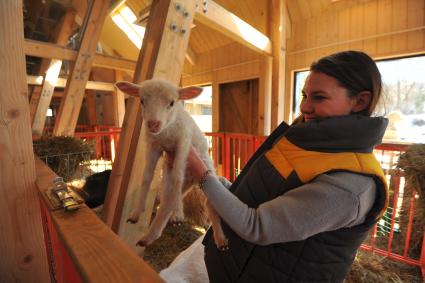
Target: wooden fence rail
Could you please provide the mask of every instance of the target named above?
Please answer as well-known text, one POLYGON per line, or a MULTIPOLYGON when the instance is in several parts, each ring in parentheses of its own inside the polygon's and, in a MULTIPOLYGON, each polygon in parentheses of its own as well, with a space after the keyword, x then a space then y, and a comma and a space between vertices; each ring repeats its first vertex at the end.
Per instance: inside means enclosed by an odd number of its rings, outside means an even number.
POLYGON ((43 224, 52 282, 97 282, 101 283, 110 282, 163 282, 155 271, 129 248, 126 244, 101 221, 92 210, 84 205, 78 210, 71 212, 66 212, 62 209, 55 209, 46 196, 46 191, 52 186, 52 182, 56 175, 40 159, 36 159, 37 185, 39 193, 43 224))

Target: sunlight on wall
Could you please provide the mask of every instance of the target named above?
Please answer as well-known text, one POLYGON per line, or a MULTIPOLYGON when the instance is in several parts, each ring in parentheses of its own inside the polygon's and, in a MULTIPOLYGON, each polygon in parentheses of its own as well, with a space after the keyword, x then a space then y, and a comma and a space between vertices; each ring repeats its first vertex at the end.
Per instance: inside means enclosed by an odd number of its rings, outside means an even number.
POLYGON ((133 23, 137 20, 135 15, 128 6, 122 4, 112 12, 111 17, 114 22, 127 36, 139 50, 141 48, 145 31, 145 28, 133 23))
POLYGON ((269 39, 263 34, 242 20, 236 16, 232 15, 233 20, 238 28, 243 38, 248 42, 261 49, 266 49, 266 48, 269 43, 269 39))
POLYGON ((57 84, 58 78, 61 68, 62 64, 62 60, 53 59, 51 64, 46 72, 45 80, 50 84, 54 86, 58 85, 57 84))

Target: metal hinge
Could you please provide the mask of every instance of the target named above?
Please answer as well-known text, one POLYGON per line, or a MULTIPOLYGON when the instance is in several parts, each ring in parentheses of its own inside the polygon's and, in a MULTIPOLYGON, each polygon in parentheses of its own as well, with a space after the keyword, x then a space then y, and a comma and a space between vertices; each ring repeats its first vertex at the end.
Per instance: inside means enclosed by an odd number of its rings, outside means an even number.
POLYGON ((69 189, 67 184, 64 182, 62 177, 55 177, 53 180, 53 184, 50 188, 45 191, 47 198, 51 205, 53 210, 62 209, 66 211, 74 211, 80 208, 84 201, 80 196, 73 191, 69 189))

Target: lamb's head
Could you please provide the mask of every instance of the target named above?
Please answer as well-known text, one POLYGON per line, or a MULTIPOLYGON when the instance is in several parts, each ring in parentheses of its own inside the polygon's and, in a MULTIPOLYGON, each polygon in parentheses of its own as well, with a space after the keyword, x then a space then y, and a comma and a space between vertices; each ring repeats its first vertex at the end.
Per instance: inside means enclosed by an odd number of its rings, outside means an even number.
POLYGON ((193 86, 182 88, 177 87, 169 81, 156 79, 143 81, 140 85, 121 81, 115 84, 120 90, 132 96, 139 97, 141 103, 143 120, 151 134, 157 135, 158 134, 174 121, 177 114, 182 106, 178 101, 179 100, 191 99, 197 97, 202 92, 202 88, 193 86))

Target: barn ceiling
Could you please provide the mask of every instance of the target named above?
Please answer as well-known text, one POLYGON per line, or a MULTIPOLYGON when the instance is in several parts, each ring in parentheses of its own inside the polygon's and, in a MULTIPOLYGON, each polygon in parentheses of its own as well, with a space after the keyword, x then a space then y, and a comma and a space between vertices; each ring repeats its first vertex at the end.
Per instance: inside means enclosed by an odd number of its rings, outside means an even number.
MULTIPOLYGON (((252 26, 265 35, 269 36, 269 14, 273 7, 273 2, 279 0, 213 0, 215 2, 234 14, 252 26)), ((304 21, 331 9, 337 10, 346 8, 373 0, 285 0, 290 23, 304 21)), ((195 54, 203 53, 232 43, 234 40, 200 23, 195 20, 190 39, 189 46, 195 54)), ((126 38, 122 31, 115 26, 111 19, 106 19, 104 29, 101 39, 105 45, 105 50, 112 55, 117 53, 122 56, 131 59, 137 58, 138 51, 126 38)), ((27 7, 32 3, 45 3, 47 2, 58 5, 62 5, 64 9, 71 7, 76 11, 76 23, 82 25, 89 0, 25 0, 27 7)), ((126 0, 125 4, 138 16, 144 11, 148 10, 152 0, 126 0)), ((120 3, 123 1, 117 0, 116 3, 120 3)), ((207 2, 212 0, 203 0, 207 2)))

